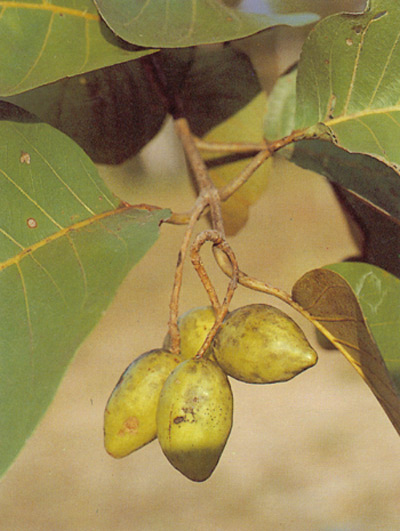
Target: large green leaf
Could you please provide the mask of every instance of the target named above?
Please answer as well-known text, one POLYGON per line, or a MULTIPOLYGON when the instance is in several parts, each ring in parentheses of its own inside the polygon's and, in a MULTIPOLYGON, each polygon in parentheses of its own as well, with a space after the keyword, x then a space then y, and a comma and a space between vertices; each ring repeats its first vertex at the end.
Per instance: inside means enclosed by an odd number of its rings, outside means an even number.
POLYGON ((293 298, 310 313, 311 319, 345 356, 369 385, 400 435, 400 280, 377 267, 361 263, 343 263, 328 266, 328 269, 317 269, 305 274, 293 287, 293 298))
POLYGON ((59 129, 75 140, 96 163, 117 164, 134 155, 159 131, 166 115, 165 106, 146 75, 142 60, 117 65, 63 80, 16 95, 6 99, 34 114, 42 120, 59 129))
POLYGON ((17 0, 0 0, 0 95, 5 96, 18 93, 66 77, 134 59, 152 52, 148 50, 138 50, 117 38, 101 20, 91 0, 55 0, 51 2, 44 0, 21 1, 17 0))
MULTIPOLYGON (((214 127, 236 113, 253 99, 261 90, 261 85, 248 57, 230 46, 226 46, 222 49, 204 48, 197 49, 189 68, 178 89, 178 94, 182 102, 184 114, 188 119, 192 130, 197 136, 202 136, 214 127)), ((168 67, 170 52, 166 52, 165 66, 168 67)))
MULTIPOLYGON (((162 124, 167 111, 167 106, 154 82, 153 73, 153 57, 148 57, 67 79, 7 98, 11 102, 20 106, 72 137, 89 155, 95 162, 110 163, 119 163, 137 153, 158 131, 162 124)), ((222 48, 163 50, 156 57, 157 68, 162 69, 166 92, 178 99, 194 133, 200 136, 241 109, 260 92, 261 87, 255 72, 247 56, 229 46, 222 48)))
POLYGON ((157 239, 159 222, 169 215, 167 211, 147 211, 122 204, 106 189, 90 160, 78 146, 61 133, 45 124, 35 122, 0 121, 0 132, 0 301, 0 474, 6 470, 19 451, 50 403, 65 370, 75 351, 100 318, 124 277, 157 239))
POLYGON ((335 191, 341 202, 352 217, 360 226, 364 235, 363 256, 362 254, 363 261, 376 265, 395 275, 400 279, 400 222, 394 218, 383 214, 379 211, 371 207, 370 203, 362 201, 347 190, 341 187, 335 186, 335 191))
MULTIPOLYGON (((358 197, 379 211, 385 213, 393 218, 400 219, 400 178, 399 171, 396 165, 389 161, 372 154, 363 154, 360 146, 361 153, 355 153, 342 146, 331 130, 329 119, 324 123, 316 123, 309 128, 295 130, 296 101, 295 96, 295 79, 296 73, 292 72, 278 81, 269 99, 269 105, 267 114, 265 118, 264 133, 268 140, 276 140, 293 132, 296 141, 292 149, 283 152, 288 158, 300 166, 314 171, 326 176, 329 180, 354 193, 354 197, 358 197), (306 136, 306 140, 298 140, 306 136)), ((298 115, 301 111, 303 103, 302 99, 297 99, 298 115)), ((397 131, 391 131, 395 137, 397 131)), ((340 70, 336 75, 340 76, 340 70)), ((400 140, 400 129, 398 133, 400 140)))
POLYGON ((320 22, 310 34, 303 48, 298 72, 297 93, 296 129, 312 128, 308 134, 328 137, 336 144, 352 152, 367 153, 387 162, 400 166, 400 79, 398 75, 400 67, 400 53, 399 30, 400 5, 397 0, 371 0, 369 8, 363 15, 334 15, 320 22), (315 124, 320 124, 319 129, 315 129, 315 124))
POLYGON ((315 14, 306 13, 282 14, 277 5, 269 5, 267 1, 264 10, 261 3, 248 7, 245 2, 233 3, 238 5, 234 8, 230 7, 233 2, 216 0, 94 0, 103 18, 113 31, 124 40, 137 45, 161 48, 185 47, 202 44, 222 42, 242 38, 256 33, 270 27, 283 24, 297 26, 311 23, 319 19, 315 14))
POLYGON ((291 160, 300 166, 317 172, 325 176, 331 181, 353 192, 369 203, 393 218, 400 220, 400 175, 390 164, 378 160, 373 156, 349 152, 327 141, 315 139, 317 140, 305 140, 295 144, 291 160))

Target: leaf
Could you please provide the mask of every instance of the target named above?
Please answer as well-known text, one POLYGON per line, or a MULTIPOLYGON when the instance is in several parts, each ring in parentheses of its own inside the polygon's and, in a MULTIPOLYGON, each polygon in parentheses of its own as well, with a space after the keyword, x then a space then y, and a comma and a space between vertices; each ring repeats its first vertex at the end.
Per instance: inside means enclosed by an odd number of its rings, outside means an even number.
POLYGON ((39 117, 40 119, 61 130, 73 139, 81 146, 94 162, 108 164, 118 164, 137 153, 159 131, 166 115, 165 106, 144 72, 145 67, 141 61, 133 61, 73 77, 8 98, 8 101, 20 106, 39 117))
POLYGON ((0 177, 2 193, 0 199, 0 474, 4 473, 18 453, 46 410, 75 351, 100 318, 124 277, 157 239, 159 222, 169 216, 167 211, 149 211, 121 205, 102 183, 93 164, 80 148, 64 135, 45 124, 28 120, 24 122, 0 121, 0 177))
POLYGON ((330 265, 329 269, 341 275, 352 288, 362 309, 363 314, 377 344, 398 392, 400 396, 400 351, 399 347, 400 329, 400 280, 380 268, 361 263, 356 264, 346 263, 330 265))
POLYGON ((296 143, 290 159, 301 167, 320 173, 333 182, 353 192, 378 210, 400 221, 400 175, 392 166, 371 156, 355 153, 350 153, 327 141, 321 140, 305 140, 296 143))
MULTIPOLYGON (((134 155, 159 131, 167 112, 166 105, 151 77, 151 58, 144 58, 71 78, 7 98, 11 102, 20 106, 72 137, 95 162, 117 164, 134 155)), ((167 93, 179 98, 194 134, 201 135, 245 106, 261 89, 257 76, 247 56, 227 46, 222 49, 192 49, 164 50, 157 54, 157 65, 162 69, 165 79, 167 93)))
POLYGON ((328 269, 317 269, 307 273, 297 281, 293 288, 293 299, 310 313, 312 321, 345 356, 364 379, 377 398, 396 429, 400 433, 400 353, 399 349, 400 311, 400 280, 375 266, 359 263, 344 263, 328 266, 328 269))
POLYGON ((371 0, 369 7, 363 15, 340 14, 329 17, 321 21, 310 34, 304 45, 298 70, 297 94, 296 129, 310 129, 306 136, 315 136, 314 125, 321 124, 334 143, 351 152, 366 153, 395 166, 400 164, 400 149, 398 140, 400 135, 400 80, 398 73, 400 66, 400 49, 399 28, 400 4, 395 0, 371 0))
POLYGON ((386 216, 371 207, 369 203, 362 201, 357 197, 340 187, 335 187, 335 191, 348 211, 361 228, 365 236, 362 259, 367 262, 378 266, 393 274, 400 278, 400 223, 392 217, 386 216))
MULTIPOLYGON (((236 113, 253 99, 261 90, 261 85, 249 59, 246 55, 234 49, 230 45, 220 49, 204 48, 196 51, 185 77, 180 81, 179 94, 182 101, 184 113, 189 121, 192 131, 198 136, 203 136, 214 127, 236 113)), ((168 65, 170 54, 163 51, 165 59, 164 64, 168 65)))
POLYGON ((117 38, 101 20, 91 0, 76 0, 72 3, 64 0, 55 0, 51 2, 44 0, 21 1, 17 0, 0 0, 0 96, 16 94, 55 81, 64 77, 79 74, 134 59, 154 52, 154 50, 138 50, 117 38))
POLYGON ((163 48, 172 48, 193 46, 203 44, 224 42, 248 36, 270 27, 283 24, 287 25, 300 26, 311 23, 317 20, 318 16, 309 13, 281 14, 278 4, 277 11, 271 6, 267 5, 260 15, 257 10, 247 6, 245 2, 239 4, 238 8, 229 7, 232 2, 224 2, 217 0, 94 0, 99 12, 112 30, 125 41, 141 46, 163 48))
POLYGON ((267 112, 264 121, 264 132, 265 138, 269 141, 275 141, 287 136, 294 130, 296 101, 296 89, 297 69, 292 70, 294 71, 280 77, 276 83, 268 99, 267 112))
MULTIPOLYGON (((221 142, 225 143, 234 142, 262 142, 262 122, 267 99, 265 93, 261 93, 256 97, 245 107, 227 120, 210 131, 203 139, 209 142, 221 142)), ((221 205, 227 235, 236 234, 245 224, 249 215, 249 207, 259 199, 267 186, 268 180, 268 175, 271 170, 272 159, 270 158, 253 174, 248 182, 240 188, 237 192, 221 205)), ((244 160, 235 161, 213 168, 212 162, 223 156, 224 152, 205 155, 207 161, 211 164, 209 170, 211 178, 217 187, 222 187, 234 178, 248 165, 248 161, 244 160)))
POLYGON ((367 203, 370 208, 367 212, 363 209, 362 223, 368 223, 369 216, 378 217, 381 213, 400 220, 400 178, 398 170, 393 164, 370 155, 358 153, 352 153, 340 146, 335 144, 335 140, 329 128, 322 124, 317 124, 308 131, 301 129, 294 131, 295 99, 295 83, 296 71, 279 79, 269 99, 269 105, 264 124, 264 136, 271 141, 276 140, 288 135, 293 131, 296 138, 295 144, 279 152, 301 167, 320 173, 326 177, 332 182, 349 191, 353 192, 353 203, 358 200, 367 203), (298 138, 315 134, 316 138, 309 138, 298 141, 298 138), (375 208, 375 212, 371 212, 371 208, 375 208))

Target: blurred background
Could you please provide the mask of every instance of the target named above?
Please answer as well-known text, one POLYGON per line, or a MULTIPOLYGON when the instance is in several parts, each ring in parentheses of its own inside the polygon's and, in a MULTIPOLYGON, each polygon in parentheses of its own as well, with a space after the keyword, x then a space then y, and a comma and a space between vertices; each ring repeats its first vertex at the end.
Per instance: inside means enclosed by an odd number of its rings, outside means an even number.
MULTIPOLYGON (((155 441, 125 459, 115 461, 103 449, 102 419, 105 403, 124 368, 141 353, 161 345, 167 329, 169 299, 178 251, 185 227, 163 225, 158 242, 128 276, 102 320, 77 353, 46 416, 0 484, 0 531, 43 531, 214 530, 363 531, 400 529, 400 439, 371 392, 339 352, 320 347, 310 324, 275 299, 238 287, 231 308, 257 302, 273 303, 288 312, 302 326, 319 353, 319 364, 291 381, 273 385, 250 385, 231 380, 234 396, 234 426, 226 448, 214 473, 206 483, 194 484, 170 466, 155 441)), ((346 216, 325 179, 277 158, 265 193, 252 209, 245 229, 229 239, 243 271, 289 291, 294 282, 308 270, 358 255, 363 237, 356 225, 346 216)), ((138 158, 116 167, 100 166, 101 175, 118 196, 132 203, 148 202, 183 212, 193 205, 194 193, 170 122, 138 158)), ((261 47, 271 47, 271 77, 266 76, 266 85, 295 58, 290 44, 297 43, 297 53, 305 31, 285 28, 240 44, 255 49, 255 64, 261 47)), ((180 311, 208 303, 205 292, 190 265, 186 265, 180 311)), ((215 266, 206 245, 202 256, 213 280, 223 294, 228 281, 215 266)), ((362 2, 308 2, 322 9, 348 7, 362 2)), ((200 221, 198 231, 208 227, 205 220, 200 221)))

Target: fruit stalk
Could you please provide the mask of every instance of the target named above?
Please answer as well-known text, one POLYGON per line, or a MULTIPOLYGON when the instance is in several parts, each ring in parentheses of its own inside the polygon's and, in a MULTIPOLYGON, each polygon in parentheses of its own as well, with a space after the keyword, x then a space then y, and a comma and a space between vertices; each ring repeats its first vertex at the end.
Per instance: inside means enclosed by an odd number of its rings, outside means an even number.
POLYGON ((204 231, 197 236, 191 248, 191 260, 206 290, 209 295, 216 314, 216 319, 203 344, 196 356, 197 359, 207 356, 207 351, 224 319, 228 312, 229 306, 235 290, 237 286, 238 272, 238 264, 235 256, 229 244, 219 235, 217 231, 204 231), (232 269, 232 275, 228 284, 227 291, 222 305, 219 305, 218 297, 205 269, 200 256, 200 250, 206 241, 213 241, 213 247, 218 247, 224 254, 230 262, 232 269), (218 307, 215 307, 214 303, 215 299, 218 303, 218 307))

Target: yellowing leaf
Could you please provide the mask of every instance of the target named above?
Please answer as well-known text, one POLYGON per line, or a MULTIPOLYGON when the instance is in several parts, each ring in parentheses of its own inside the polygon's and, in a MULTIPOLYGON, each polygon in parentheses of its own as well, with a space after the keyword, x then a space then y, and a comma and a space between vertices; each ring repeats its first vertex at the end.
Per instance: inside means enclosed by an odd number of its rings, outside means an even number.
POLYGON ((297 281, 293 288, 293 297, 311 316, 310 320, 321 330, 344 355, 370 387, 396 429, 400 433, 400 420, 399 335, 399 321, 400 309, 399 298, 400 282, 396 277, 374 266, 358 263, 345 263, 328 266, 335 270, 317 269, 309 272, 297 281))

